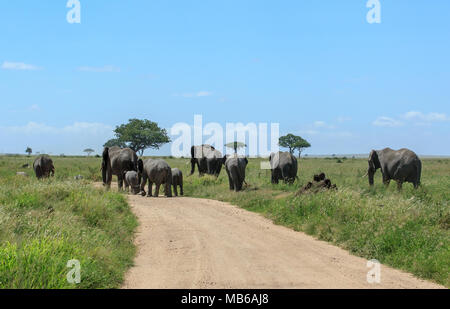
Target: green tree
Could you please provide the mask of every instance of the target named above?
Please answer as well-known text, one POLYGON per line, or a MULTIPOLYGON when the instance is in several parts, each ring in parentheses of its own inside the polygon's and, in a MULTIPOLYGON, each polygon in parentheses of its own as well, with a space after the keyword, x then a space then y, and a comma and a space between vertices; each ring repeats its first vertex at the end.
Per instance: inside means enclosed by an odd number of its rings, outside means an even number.
POLYGON ((88 158, 92 152, 93 153, 96 151, 92 150, 94 149, 88 148, 83 151, 83 152, 87 153, 88 158))
POLYGON ((238 149, 246 147, 247 145, 241 142, 240 142, 234 141, 236 142, 232 142, 225 145, 226 147, 234 149, 235 154, 236 154, 238 149))
POLYGON ((32 152, 32 149, 29 147, 27 147, 25 151, 27 154, 28 152, 28 156, 30 156, 32 152))
POLYGON ((123 148, 127 147, 126 143, 121 141, 117 138, 115 138, 107 141, 103 146, 106 147, 110 147, 117 146, 123 148))
POLYGON ((307 141, 305 139, 301 138, 302 139, 295 144, 294 145, 294 149, 296 149, 297 150, 299 154, 298 156, 300 159, 301 155, 301 154, 305 148, 307 148, 311 147, 311 144, 307 141))
POLYGON ((142 156, 146 148, 159 149, 162 145, 171 142, 166 130, 159 127, 157 123, 151 121, 146 119, 142 120, 138 119, 130 119, 128 123, 117 126, 115 130, 114 130, 116 138, 105 143, 104 147, 109 147, 110 145, 115 144, 114 146, 129 147, 142 156))
POLYGON ((290 153, 293 154, 295 150, 298 150, 299 154, 299 158, 301 156, 301 152, 306 148, 311 147, 310 143, 308 142, 304 139, 302 137, 291 134, 287 134, 286 136, 283 136, 279 138, 279 146, 286 148, 288 148, 290 153))

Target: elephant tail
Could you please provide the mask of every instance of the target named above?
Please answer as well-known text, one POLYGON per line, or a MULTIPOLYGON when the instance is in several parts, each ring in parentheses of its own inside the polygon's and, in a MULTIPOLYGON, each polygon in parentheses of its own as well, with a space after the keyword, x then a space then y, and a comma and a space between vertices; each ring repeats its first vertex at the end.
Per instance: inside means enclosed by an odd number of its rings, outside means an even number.
POLYGON ((416 186, 419 186, 421 183, 421 178, 422 164, 420 160, 418 160, 417 167, 416 166, 417 170, 417 181, 416 186))

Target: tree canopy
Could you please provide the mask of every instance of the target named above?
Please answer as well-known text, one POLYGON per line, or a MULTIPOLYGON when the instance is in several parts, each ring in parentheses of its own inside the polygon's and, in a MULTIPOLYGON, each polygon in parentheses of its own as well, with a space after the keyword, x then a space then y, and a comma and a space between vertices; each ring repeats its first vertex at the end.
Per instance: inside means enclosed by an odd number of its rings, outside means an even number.
POLYGON ((234 149, 234 152, 237 153, 237 150, 241 148, 243 148, 247 146, 245 143, 234 141, 236 142, 232 142, 225 145, 226 147, 234 149))
POLYGON ((114 130, 116 138, 110 140, 105 143, 103 147, 109 147, 113 146, 126 147, 130 148, 142 156, 146 148, 159 149, 162 145, 171 142, 166 130, 159 127, 157 123, 151 121, 146 119, 142 120, 138 119, 130 119, 128 123, 117 126, 115 130, 114 130))
POLYGON ((312 147, 311 146, 311 144, 307 141, 301 137, 292 134, 288 134, 288 135, 280 137, 279 140, 279 144, 281 147, 288 148, 290 153, 293 154, 295 150, 298 150, 300 158, 302 151, 306 148, 312 147))
POLYGON ((95 152, 96 151, 90 148, 86 148, 88 149, 83 150, 83 152, 87 153, 88 156, 90 156, 90 154, 95 152))
POLYGON ((27 147, 25 151, 27 154, 28 152, 28 156, 30 156, 32 152, 32 149, 29 147, 27 147))

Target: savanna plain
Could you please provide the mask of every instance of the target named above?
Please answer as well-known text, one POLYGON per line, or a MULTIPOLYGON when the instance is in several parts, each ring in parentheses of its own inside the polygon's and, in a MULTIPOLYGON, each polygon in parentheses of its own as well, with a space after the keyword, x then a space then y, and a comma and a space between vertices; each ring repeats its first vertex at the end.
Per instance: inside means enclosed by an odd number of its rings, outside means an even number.
MULTIPOLYGON (((388 188, 382 184, 380 172, 376 174, 375 186, 369 187, 366 175, 368 160, 349 158, 303 158, 299 160, 299 179, 292 185, 284 184, 272 185, 270 179, 270 170, 260 170, 260 163, 265 159, 250 159, 246 171, 246 187, 241 193, 230 192, 226 173, 223 168, 219 177, 193 175, 187 178, 190 170, 189 159, 164 157, 172 168, 177 167, 184 171, 184 196, 221 200, 262 215, 274 222, 305 233, 343 248, 360 257, 378 260, 382 263, 411 273, 418 277, 450 287, 450 159, 423 159, 422 184, 416 191, 411 184, 404 184, 402 191, 398 191, 394 182, 388 188), (312 180, 313 175, 323 172, 339 189, 297 195, 302 187, 312 180)), ((133 240, 138 223, 127 202, 127 194, 106 190, 93 184, 101 181, 101 157, 52 157, 56 170, 55 177, 38 181, 32 169, 21 167, 26 164, 32 165, 34 156, 0 156, 0 288, 117 288, 121 286, 126 271, 132 266, 136 250, 133 240), (82 280, 78 285, 69 284, 66 278, 68 261, 75 258, 80 260, 82 280), (17 175, 17 172, 26 172, 29 176, 17 175), (82 180, 75 180, 76 175, 84 176, 82 180)))

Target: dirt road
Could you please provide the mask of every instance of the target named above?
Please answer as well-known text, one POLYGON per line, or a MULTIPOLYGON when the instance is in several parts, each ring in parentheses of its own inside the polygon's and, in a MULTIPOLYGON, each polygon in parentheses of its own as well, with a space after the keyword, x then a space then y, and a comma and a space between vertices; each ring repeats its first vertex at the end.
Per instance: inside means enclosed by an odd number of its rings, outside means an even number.
POLYGON ((276 225, 259 215, 222 202, 190 198, 146 198, 139 196, 129 196, 129 201, 140 222, 136 242, 139 250, 134 265, 127 274, 123 288, 180 288, 184 289, 201 288, 438 288, 438 285, 417 279, 411 275, 381 265, 381 284, 368 284, 366 277, 368 271, 367 260, 353 256, 341 249, 301 233, 276 225))

